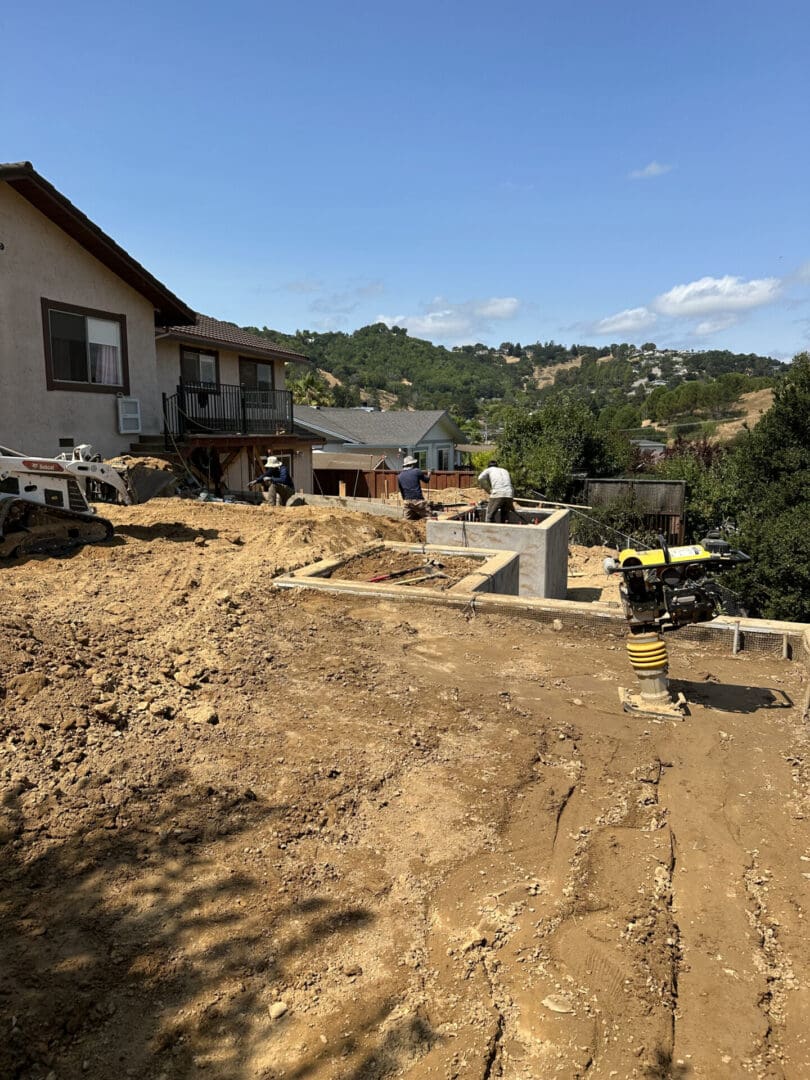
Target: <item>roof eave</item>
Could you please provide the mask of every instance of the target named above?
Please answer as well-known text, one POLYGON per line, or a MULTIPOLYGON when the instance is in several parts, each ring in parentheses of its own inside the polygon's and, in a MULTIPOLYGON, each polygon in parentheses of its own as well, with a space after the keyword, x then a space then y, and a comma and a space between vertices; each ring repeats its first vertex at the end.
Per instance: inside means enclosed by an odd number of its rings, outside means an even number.
POLYGON ((284 362, 289 361, 307 361, 308 358, 291 353, 269 349, 264 349, 230 341, 223 340, 194 333, 186 333, 173 327, 160 335, 162 340, 175 340, 191 344, 197 344, 216 349, 229 349, 246 356, 250 354, 256 358, 267 359, 272 359, 284 362))
POLYGON ((110 270, 153 304, 156 325, 193 324, 197 316, 191 309, 122 248, 33 168, 29 161, 10 164, 0 164, 0 178, 110 270))

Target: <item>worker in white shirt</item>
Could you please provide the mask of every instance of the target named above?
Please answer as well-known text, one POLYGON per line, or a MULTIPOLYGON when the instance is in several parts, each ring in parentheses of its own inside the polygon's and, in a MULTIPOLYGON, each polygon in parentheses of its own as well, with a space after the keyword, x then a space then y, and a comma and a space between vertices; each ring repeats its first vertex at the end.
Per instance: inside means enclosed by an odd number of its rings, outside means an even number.
POLYGON ((510 474, 506 469, 499 467, 496 460, 491 460, 485 470, 479 475, 478 480, 489 492, 489 496, 486 512, 486 522, 508 523, 514 511, 514 492, 510 474))

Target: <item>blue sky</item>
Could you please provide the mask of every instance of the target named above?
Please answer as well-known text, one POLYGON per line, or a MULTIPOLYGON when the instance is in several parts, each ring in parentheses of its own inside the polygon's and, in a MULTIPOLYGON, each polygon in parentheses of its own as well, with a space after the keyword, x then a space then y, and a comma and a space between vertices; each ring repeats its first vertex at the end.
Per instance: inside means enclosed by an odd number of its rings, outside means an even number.
POLYGON ((810 7, 805 3, 710 0, 664 5, 634 0, 558 2, 323 2, 139 3, 41 0, 37 5, 4 5, 0 20, 0 161, 27 160, 194 309, 244 325, 350 330, 381 318, 441 343, 553 340, 571 342, 655 341, 662 346, 728 348, 787 357, 810 346, 810 7))

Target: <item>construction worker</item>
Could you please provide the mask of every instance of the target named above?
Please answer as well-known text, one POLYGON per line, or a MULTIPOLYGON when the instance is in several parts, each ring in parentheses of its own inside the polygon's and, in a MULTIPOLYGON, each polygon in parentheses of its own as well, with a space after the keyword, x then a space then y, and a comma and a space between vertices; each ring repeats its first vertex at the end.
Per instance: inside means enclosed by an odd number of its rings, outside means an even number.
POLYGON ((426 517, 428 513, 428 504, 424 497, 421 484, 423 480, 427 484, 430 479, 430 474, 420 470, 415 457, 409 455, 404 458, 403 468, 398 477, 398 486, 405 505, 405 518, 411 520, 416 520, 426 517))
POLYGON ((269 454, 264 460, 264 471, 261 476, 250 482, 250 486, 261 485, 271 505, 284 506, 294 493, 294 483, 287 465, 274 455, 269 454))
POLYGON ((478 477, 479 483, 486 488, 489 494, 486 512, 486 523, 508 523, 514 514, 514 491, 509 471, 498 466, 497 460, 489 460, 488 466, 478 477))

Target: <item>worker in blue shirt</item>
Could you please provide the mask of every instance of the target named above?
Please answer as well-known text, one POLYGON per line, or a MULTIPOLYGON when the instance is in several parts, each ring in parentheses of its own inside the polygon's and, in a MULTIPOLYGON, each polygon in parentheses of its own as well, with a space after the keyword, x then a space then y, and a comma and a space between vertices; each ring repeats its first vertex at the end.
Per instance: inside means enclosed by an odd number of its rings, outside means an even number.
POLYGON ((272 505, 284 506, 294 493, 294 483, 288 466, 276 456, 268 455, 264 463, 264 471, 261 476, 252 481, 249 486, 261 485, 266 495, 266 500, 272 505))
POLYGON ((421 484, 430 480, 430 474, 419 469, 417 459, 409 455, 404 458, 403 468, 398 477, 398 486, 404 502, 406 519, 415 520, 426 517, 428 512, 428 504, 424 497, 421 484))

